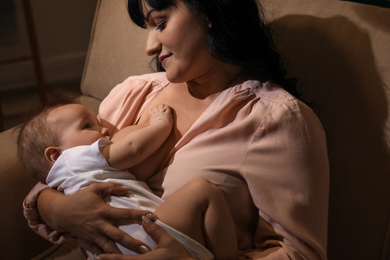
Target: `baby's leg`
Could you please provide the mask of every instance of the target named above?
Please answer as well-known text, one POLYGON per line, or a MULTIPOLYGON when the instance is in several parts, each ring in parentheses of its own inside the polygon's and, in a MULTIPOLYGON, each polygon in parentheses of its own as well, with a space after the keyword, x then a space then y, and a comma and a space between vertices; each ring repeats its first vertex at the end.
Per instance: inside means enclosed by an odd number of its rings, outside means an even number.
POLYGON ((179 231, 187 235, 207 247, 214 255, 215 259, 237 259, 238 256, 237 241, 234 224, 225 198, 221 190, 209 181, 202 179, 195 179, 185 185, 174 193, 162 204, 158 208, 155 213, 160 220, 179 231))

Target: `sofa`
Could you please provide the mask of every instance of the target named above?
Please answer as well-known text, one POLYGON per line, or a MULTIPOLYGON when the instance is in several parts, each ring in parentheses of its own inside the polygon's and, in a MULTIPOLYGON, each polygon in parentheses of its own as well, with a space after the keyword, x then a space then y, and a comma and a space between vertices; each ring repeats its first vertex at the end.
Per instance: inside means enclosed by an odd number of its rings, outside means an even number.
MULTIPOLYGON (((323 123, 327 136, 331 172, 328 235, 328 258, 332 260, 390 260, 390 254, 390 85, 390 8, 336 0, 263 0, 266 18, 274 32, 275 45, 284 57, 284 63, 290 75, 298 78, 298 86, 304 100, 311 105, 323 123)), ((129 76, 155 71, 151 59, 144 54, 145 32, 132 24, 127 14, 125 0, 98 0, 88 53, 81 83, 81 102, 97 111, 100 102, 114 86, 129 76)), ((0 191, 2 199, 2 212, 0 216, 0 259, 42 259, 71 260, 84 259, 75 241, 71 240, 59 245, 52 245, 29 229, 22 213, 22 201, 35 182, 24 170, 16 155, 16 130, 13 129, 0 133, 0 191)))

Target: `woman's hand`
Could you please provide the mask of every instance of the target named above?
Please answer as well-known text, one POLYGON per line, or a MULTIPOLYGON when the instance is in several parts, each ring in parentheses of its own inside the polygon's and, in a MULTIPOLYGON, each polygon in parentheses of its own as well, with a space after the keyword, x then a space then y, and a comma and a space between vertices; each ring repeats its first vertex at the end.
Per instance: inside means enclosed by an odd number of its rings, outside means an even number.
POLYGON ((184 260, 189 259, 187 260, 193 259, 178 241, 171 236, 162 228, 158 225, 154 223, 153 219, 146 216, 143 219, 142 224, 144 229, 151 237, 157 244, 157 248, 150 252, 140 255, 135 255, 131 256, 129 255, 107 254, 101 254, 95 259, 100 260, 133 260, 137 259, 142 260, 151 259, 166 260, 177 259, 184 260))
POLYGON ((72 195, 66 196, 56 191, 49 189, 41 193, 38 199, 38 206, 41 216, 50 227, 61 232, 68 232, 82 241, 98 254, 103 253, 120 253, 114 242, 115 241, 132 250, 140 253, 145 252, 146 246, 141 242, 133 238, 113 225, 115 223, 142 223, 142 216, 149 212, 130 209, 121 209, 112 207, 104 202, 103 197, 110 195, 115 195, 119 196, 127 194, 128 189, 113 183, 100 183, 94 184, 72 195))

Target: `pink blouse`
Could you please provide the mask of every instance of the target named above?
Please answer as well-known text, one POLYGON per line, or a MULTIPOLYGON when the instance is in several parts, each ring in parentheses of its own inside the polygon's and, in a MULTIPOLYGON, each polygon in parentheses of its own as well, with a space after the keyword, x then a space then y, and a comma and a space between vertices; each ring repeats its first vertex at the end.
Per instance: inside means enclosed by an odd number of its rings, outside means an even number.
MULTIPOLYGON (((210 180, 223 190, 235 222, 241 255, 255 259, 273 260, 290 259, 326 259, 327 227, 329 180, 329 168, 325 134, 320 122, 310 108, 276 85, 249 80, 223 91, 213 102, 178 142, 166 160, 166 167, 147 183, 155 190, 163 190, 162 199, 166 198, 184 184, 193 179, 201 177, 210 180)), ((137 122, 144 109, 169 83, 163 72, 131 77, 114 88, 101 105, 99 113, 101 117, 120 128, 137 122)), ((59 241, 59 236, 40 221, 35 202, 38 191, 32 191, 24 202, 25 214, 31 227, 41 235, 53 241, 59 241)))

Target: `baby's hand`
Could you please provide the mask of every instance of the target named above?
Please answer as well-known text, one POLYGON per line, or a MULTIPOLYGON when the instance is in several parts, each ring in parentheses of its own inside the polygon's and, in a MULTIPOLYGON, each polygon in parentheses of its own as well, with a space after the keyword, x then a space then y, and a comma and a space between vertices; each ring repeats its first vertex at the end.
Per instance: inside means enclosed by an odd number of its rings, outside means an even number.
POLYGON ((158 121, 161 120, 165 121, 171 125, 173 124, 173 119, 171 111, 171 109, 168 105, 160 104, 160 105, 153 107, 150 111, 149 109, 150 124, 154 124, 153 123, 158 121))

